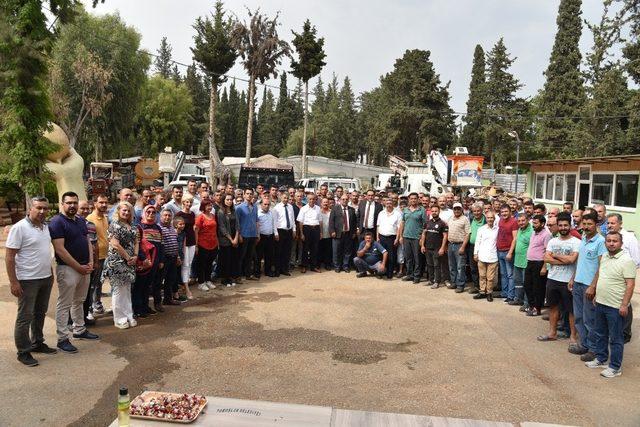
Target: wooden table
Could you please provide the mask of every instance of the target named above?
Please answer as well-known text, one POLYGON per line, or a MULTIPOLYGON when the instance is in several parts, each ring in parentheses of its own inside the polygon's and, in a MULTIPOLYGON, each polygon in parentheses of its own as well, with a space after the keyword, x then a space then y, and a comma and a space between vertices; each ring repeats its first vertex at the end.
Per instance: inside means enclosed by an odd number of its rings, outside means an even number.
MULTIPOLYGON (((344 410, 327 407, 280 403, 213 397, 207 397, 208 403, 203 412, 196 421, 188 425, 192 426, 221 427, 253 426, 258 427, 265 426, 304 427, 302 426, 319 427, 393 427, 398 426, 427 427, 514 427, 511 423, 413 415, 344 410)), ((181 424, 158 421, 149 421, 131 418, 131 427, 166 427, 177 426, 181 424)), ((109 427, 118 427, 117 420, 112 423, 109 427)))

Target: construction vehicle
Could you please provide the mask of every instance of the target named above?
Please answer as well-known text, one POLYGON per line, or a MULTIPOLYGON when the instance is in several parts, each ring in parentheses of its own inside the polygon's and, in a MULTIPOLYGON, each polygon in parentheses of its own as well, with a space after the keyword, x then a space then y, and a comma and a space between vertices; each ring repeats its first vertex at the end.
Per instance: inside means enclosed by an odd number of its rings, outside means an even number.
POLYGON ((113 183, 113 164, 102 162, 92 162, 90 165, 90 173, 87 182, 87 195, 89 199, 95 198, 96 196, 103 195, 111 196, 111 187, 113 183))

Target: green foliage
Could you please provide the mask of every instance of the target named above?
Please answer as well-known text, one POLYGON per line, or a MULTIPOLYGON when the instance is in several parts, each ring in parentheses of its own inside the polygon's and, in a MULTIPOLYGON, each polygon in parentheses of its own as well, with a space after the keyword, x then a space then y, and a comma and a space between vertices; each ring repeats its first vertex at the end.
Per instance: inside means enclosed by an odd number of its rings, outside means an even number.
POLYGON ((173 74, 172 61, 172 49, 171 45, 167 41, 167 37, 162 37, 160 46, 157 51, 157 55, 154 61, 154 67, 157 74, 166 79, 171 78, 173 74))
POLYGON ((548 67, 545 73, 546 79, 541 99, 540 113, 544 118, 539 120, 537 124, 540 156, 547 157, 557 150, 558 145, 579 145, 578 133, 579 119, 573 118, 580 115, 586 99, 580 68, 581 56, 579 45, 582 30, 581 13, 581 0, 561 0, 557 18, 558 28, 548 67))
POLYGON ((313 27, 308 19, 304 22, 302 34, 292 31, 294 38, 292 42, 295 48, 298 58, 291 61, 292 74, 304 82, 306 82, 320 73, 322 69, 326 64, 324 61, 326 55, 323 49, 324 43, 324 38, 316 38, 317 30, 313 27))
MULTIPOLYGON (((208 132, 209 120, 209 90, 205 81, 198 72, 195 64, 188 66, 184 82, 186 87, 192 100, 193 106, 192 120, 189 122, 193 137, 188 145, 184 149, 191 154, 204 153, 208 151, 208 144, 206 140, 206 136, 208 132), (199 147, 203 147, 200 151, 199 147)), ((220 114, 220 107, 217 113, 220 114)))
POLYGON ((481 45, 477 44, 475 48, 473 60, 471 80, 469 90, 469 97, 467 103, 467 114, 463 119, 465 123, 461 137, 461 145, 467 147, 470 153, 478 153, 482 151, 484 144, 484 129, 487 122, 486 118, 488 101, 486 92, 485 59, 485 53, 481 45))
POLYGON ((154 157, 167 146, 171 146, 175 151, 188 149, 192 138, 190 125, 192 121, 193 105, 191 97, 187 88, 184 84, 179 84, 172 80, 163 78, 159 74, 148 80, 144 88, 142 101, 140 110, 138 114, 135 126, 136 137, 142 153, 146 156, 154 157))
POLYGON ((255 156, 277 153, 279 150, 276 149, 276 141, 278 129, 277 116, 275 108, 276 106, 272 92, 265 87, 263 93, 262 102, 258 110, 256 126, 255 156))

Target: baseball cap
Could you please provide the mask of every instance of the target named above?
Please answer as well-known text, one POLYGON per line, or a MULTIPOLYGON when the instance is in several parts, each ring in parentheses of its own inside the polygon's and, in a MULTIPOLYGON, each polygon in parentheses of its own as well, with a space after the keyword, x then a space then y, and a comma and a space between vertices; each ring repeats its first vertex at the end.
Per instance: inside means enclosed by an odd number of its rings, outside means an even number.
POLYGON ((457 202, 453 204, 453 208, 455 209, 456 208, 462 208, 462 204, 458 202, 457 202))

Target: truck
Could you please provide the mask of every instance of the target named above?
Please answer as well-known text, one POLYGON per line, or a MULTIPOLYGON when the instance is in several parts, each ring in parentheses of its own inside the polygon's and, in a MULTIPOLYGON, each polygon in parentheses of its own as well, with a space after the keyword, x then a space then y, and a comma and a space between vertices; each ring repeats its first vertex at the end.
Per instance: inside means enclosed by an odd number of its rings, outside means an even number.
POLYGON ((239 188, 255 188, 259 183, 266 187, 273 185, 280 187, 286 187, 294 185, 294 170, 292 165, 283 164, 278 167, 270 167, 254 165, 243 165, 241 166, 237 184, 239 188))
POLYGON ((305 192, 315 192, 323 185, 327 185, 329 190, 333 193, 338 186, 342 186, 346 194, 352 191, 360 191, 361 187, 359 179, 353 178, 321 176, 320 176, 318 177, 312 177, 304 178, 298 181, 296 185, 305 187, 305 192))

